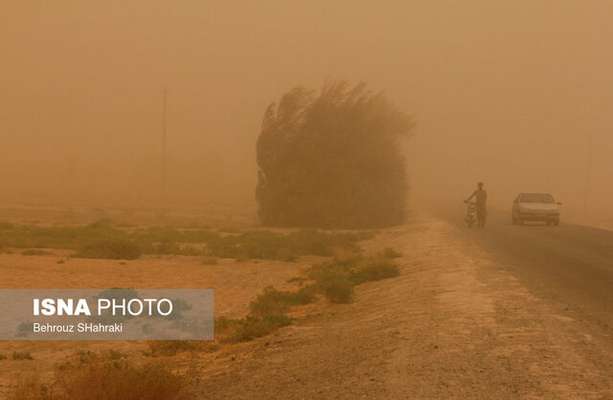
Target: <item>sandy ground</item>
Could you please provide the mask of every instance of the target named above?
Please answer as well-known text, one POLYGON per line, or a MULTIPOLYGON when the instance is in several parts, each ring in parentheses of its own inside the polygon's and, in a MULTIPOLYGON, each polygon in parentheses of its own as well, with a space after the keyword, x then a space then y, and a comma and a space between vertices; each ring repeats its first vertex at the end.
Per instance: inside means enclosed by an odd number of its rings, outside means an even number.
MULTIPOLYGON (((215 292, 215 311, 217 317, 223 316, 231 318, 244 316, 248 311, 249 302, 268 285, 281 289, 292 287, 287 282, 310 264, 308 259, 294 263, 270 261, 252 261, 238 262, 231 259, 220 259, 216 265, 204 265, 200 257, 171 256, 162 258, 152 257, 127 262, 83 259, 66 259, 67 251, 50 250, 54 255, 42 256, 24 256, 20 254, 0 254, 0 288, 106 288, 121 287, 144 288, 213 288, 215 292)), ((112 349, 120 351, 132 357, 142 357, 142 352, 148 349, 146 343, 140 342, 0 342, 0 355, 8 356, 9 360, 0 360, 0 398, 23 373, 37 371, 48 377, 55 364, 73 358, 78 351, 104 352, 112 349), (14 351, 26 351, 32 353, 33 361, 14 361, 9 358, 14 351)), ((201 361, 209 360, 208 354, 201 361)), ((172 360, 181 365, 181 360, 172 360)))
MULTIPOLYGON (((572 313, 535 294, 468 235, 449 223, 428 217, 421 217, 410 224, 385 231, 364 245, 366 251, 375 252, 390 246, 402 252, 400 277, 357 286, 355 302, 347 305, 333 305, 321 302, 301 312, 307 315, 294 325, 252 342, 224 347, 218 352, 169 358, 168 362, 180 368, 190 362, 198 366, 201 378, 195 399, 570 399, 613 399, 613 350, 610 337, 594 332, 572 313)), ((242 315, 253 296, 265 286, 286 287, 288 279, 299 274, 309 261, 293 264, 269 262, 241 263, 222 261, 219 265, 203 266, 199 259, 179 257, 133 261, 124 265, 109 261, 72 260, 64 264, 56 264, 61 255, 42 257, 1 255, 0 272, 3 287, 61 287, 82 286, 84 281, 95 287, 124 286, 157 287, 215 287, 219 314, 242 315)), ((20 373, 31 368, 49 368, 58 357, 75 351, 75 344, 19 344, 5 343, 0 345, 0 353, 23 345, 31 350, 36 361, 0 361, 0 380, 5 388, 20 373)), ((119 344, 82 344, 88 346, 115 346, 119 344)), ((131 344, 124 348, 136 351, 137 345, 131 344)))
POLYGON ((548 399, 613 399, 613 356, 610 346, 590 334, 582 324, 551 304, 535 296, 514 277, 496 263, 491 255, 461 235, 458 229, 445 222, 424 218, 410 225, 388 231, 369 244, 372 249, 391 246, 403 252, 402 274, 399 278, 362 285, 358 288, 356 301, 351 305, 325 307, 316 315, 253 344, 225 370, 206 377, 199 395, 204 399, 548 399))

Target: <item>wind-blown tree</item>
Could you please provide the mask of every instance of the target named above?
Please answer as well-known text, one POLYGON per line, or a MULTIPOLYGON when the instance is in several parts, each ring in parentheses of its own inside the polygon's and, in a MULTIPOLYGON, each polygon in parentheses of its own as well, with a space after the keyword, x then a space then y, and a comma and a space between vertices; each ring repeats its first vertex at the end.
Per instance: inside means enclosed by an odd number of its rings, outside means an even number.
POLYGON ((319 94, 302 88, 295 88, 284 95, 277 104, 273 103, 266 110, 257 144, 258 182, 256 193, 261 223, 274 226, 331 227, 340 228, 365 228, 387 226, 402 223, 405 216, 406 197, 408 192, 406 167, 400 144, 400 139, 408 137, 413 124, 409 116, 395 108, 382 93, 371 93, 363 83, 353 86, 344 81, 325 85, 319 94))

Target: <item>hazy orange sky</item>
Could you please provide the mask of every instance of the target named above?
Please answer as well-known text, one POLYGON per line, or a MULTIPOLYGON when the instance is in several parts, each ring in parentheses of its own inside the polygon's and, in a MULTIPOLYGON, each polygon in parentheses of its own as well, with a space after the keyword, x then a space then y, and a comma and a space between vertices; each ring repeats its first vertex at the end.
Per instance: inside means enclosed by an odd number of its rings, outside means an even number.
POLYGON ((207 1, 113 0, 104 2, 23 0, 4 5, 0 23, 1 72, 0 77, 0 136, 2 140, 0 176, 4 183, 0 202, 52 202, 144 206, 155 205, 160 150, 162 87, 169 89, 169 120, 170 184, 175 204, 199 205, 211 200, 252 201, 255 178, 254 148, 262 114, 267 104, 295 85, 318 87, 327 79, 365 80, 373 89, 384 90, 399 107, 414 115, 417 122, 410 163, 414 192, 444 194, 462 199, 478 179, 486 181, 493 203, 507 205, 518 190, 551 190, 576 214, 582 207, 589 134, 594 138, 590 204, 595 212, 613 199, 613 136, 608 133, 613 123, 613 56, 611 51, 613 3, 606 1, 524 0, 500 2, 481 0, 447 1, 392 1, 370 2, 314 0, 302 3, 283 1, 207 1))

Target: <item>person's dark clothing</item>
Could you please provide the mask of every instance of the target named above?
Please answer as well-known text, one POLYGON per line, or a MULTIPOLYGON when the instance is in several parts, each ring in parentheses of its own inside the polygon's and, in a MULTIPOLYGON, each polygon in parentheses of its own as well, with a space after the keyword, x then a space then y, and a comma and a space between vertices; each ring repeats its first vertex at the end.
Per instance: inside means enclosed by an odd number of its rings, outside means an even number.
POLYGON ((475 197, 475 201, 477 212, 478 225, 481 227, 484 227, 487 215, 487 192, 482 189, 478 189, 473 192, 473 194, 466 200, 469 201, 475 197))

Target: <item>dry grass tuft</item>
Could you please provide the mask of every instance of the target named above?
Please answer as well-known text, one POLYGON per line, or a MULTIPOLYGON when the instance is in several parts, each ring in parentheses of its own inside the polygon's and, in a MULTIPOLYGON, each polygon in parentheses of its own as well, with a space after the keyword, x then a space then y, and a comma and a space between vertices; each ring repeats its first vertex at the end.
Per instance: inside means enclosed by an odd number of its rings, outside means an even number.
POLYGON ((189 398, 187 392, 191 382, 191 377, 175 374, 162 364, 156 363, 138 365, 122 360, 120 361, 100 361, 76 368, 64 368, 56 372, 55 380, 50 384, 42 384, 39 376, 31 376, 23 379, 16 387, 9 400, 164 400, 181 400, 189 398))

